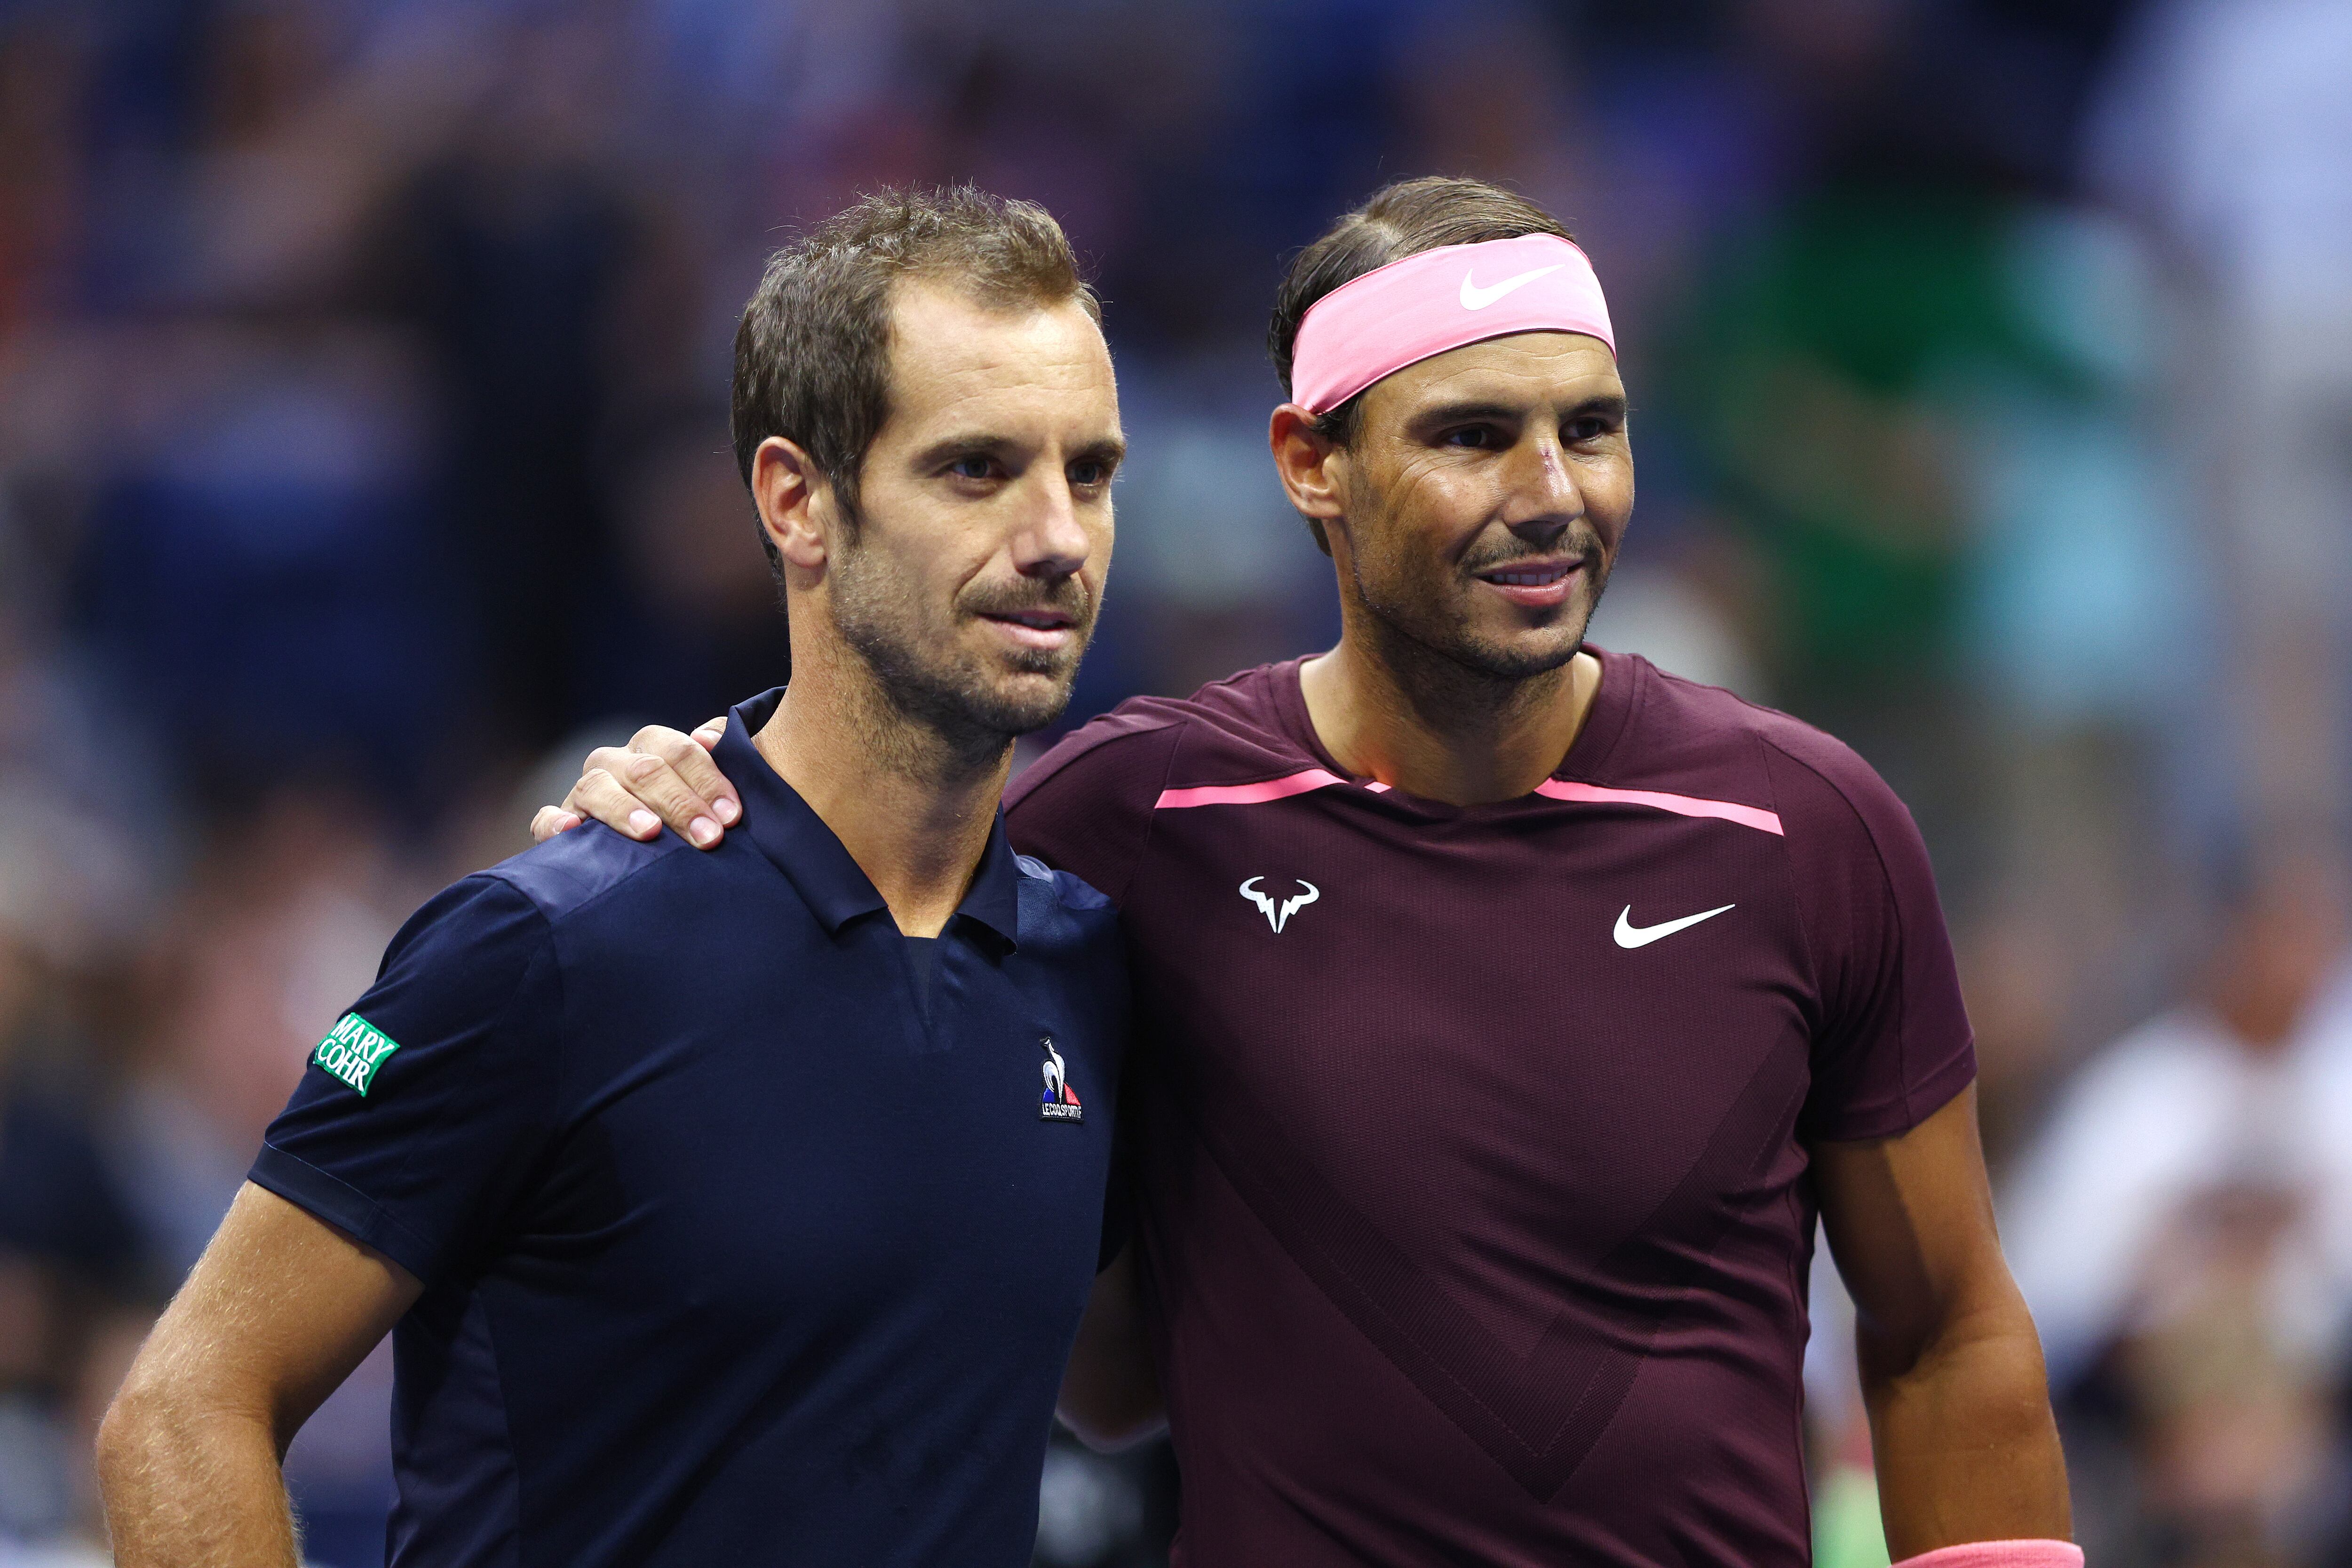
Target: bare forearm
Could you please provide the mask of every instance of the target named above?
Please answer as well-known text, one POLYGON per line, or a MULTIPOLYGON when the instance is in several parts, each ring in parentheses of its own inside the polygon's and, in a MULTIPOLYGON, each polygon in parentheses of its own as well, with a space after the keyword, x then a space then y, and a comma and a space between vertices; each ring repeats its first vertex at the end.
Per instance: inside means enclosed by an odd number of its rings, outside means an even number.
POLYGON ((100 1430, 98 1468, 118 1568, 295 1568, 299 1562, 294 1529, 274 1436, 264 1416, 163 1395, 129 1396, 119 1402, 100 1430))
POLYGON ((1953 1328, 1902 1364, 1863 1332, 1864 1374, 1888 1548, 1897 1560, 1948 1545, 1980 1541, 2070 1538, 2071 1522, 2065 1472, 2037 1337, 2021 1308, 1953 1328))
POLYGON ((248 1183, 237 1194, 215 1237, 144 1344, 101 1426, 97 1452, 103 1499, 120 1568, 296 1568, 296 1540, 280 1466, 285 1445, 312 1412, 418 1298, 423 1285, 397 1264, 271 1192, 248 1183))
POLYGON ((1088 1447, 1101 1452, 1113 1452, 1131 1446, 1165 1429, 1164 1403, 1156 1380, 1148 1368, 1097 1366, 1075 1365, 1063 1385, 1056 1413, 1088 1447))
POLYGON ((1155 1434, 1165 1426, 1164 1403, 1150 1355, 1136 1279, 1132 1249, 1123 1252, 1098 1279, 1082 1321, 1057 1402, 1057 1413, 1079 1437, 1098 1451, 1114 1451, 1155 1434))

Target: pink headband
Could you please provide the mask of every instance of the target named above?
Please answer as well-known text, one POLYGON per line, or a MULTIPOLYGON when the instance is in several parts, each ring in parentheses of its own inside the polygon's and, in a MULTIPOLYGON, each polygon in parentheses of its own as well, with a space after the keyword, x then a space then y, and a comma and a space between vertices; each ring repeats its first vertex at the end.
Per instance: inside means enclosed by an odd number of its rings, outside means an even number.
POLYGON ((1597 276, 1581 248, 1555 236, 1540 234, 1423 251, 1377 268, 1329 292, 1307 310, 1297 331, 1293 354, 1292 401, 1313 414, 1325 414, 1396 370, 1467 343, 1529 331, 1559 331, 1596 336, 1615 353, 1613 332, 1597 276))

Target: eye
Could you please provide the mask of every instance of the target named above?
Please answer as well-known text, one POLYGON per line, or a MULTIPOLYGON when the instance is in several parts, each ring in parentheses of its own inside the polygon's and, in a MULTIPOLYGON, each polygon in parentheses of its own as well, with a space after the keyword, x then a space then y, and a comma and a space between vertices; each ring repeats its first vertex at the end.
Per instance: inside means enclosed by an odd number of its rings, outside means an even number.
POLYGON ((1497 449, 1506 444, 1503 434, 1492 426, 1475 425, 1447 431, 1441 437, 1441 445, 1469 447, 1475 449, 1497 449))
POLYGON ((1571 442, 1583 442, 1598 439, 1610 434, 1614 429, 1614 421, 1605 416, 1594 414, 1577 417, 1570 424, 1568 435, 1571 442))
POLYGON ((948 466, 947 472, 956 478, 973 480, 983 480, 993 477, 995 467, 993 459, 987 456, 975 454, 958 458, 948 466))
POLYGON ((1092 489, 1108 483, 1111 476, 1111 467, 1108 462, 1098 459, 1085 459, 1072 465, 1069 473, 1070 483, 1080 488, 1092 489))

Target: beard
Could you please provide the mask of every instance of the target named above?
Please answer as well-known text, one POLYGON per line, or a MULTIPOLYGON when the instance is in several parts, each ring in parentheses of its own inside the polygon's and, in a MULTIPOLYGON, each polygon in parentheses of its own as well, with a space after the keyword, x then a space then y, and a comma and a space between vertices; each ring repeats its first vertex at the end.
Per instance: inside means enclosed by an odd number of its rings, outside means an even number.
POLYGON ((999 751, 1014 738, 1054 723, 1068 706, 1078 665, 1093 628, 1094 608, 1077 578, 971 587, 961 595, 943 624, 926 615, 916 596, 866 550, 852 547, 835 562, 832 601, 835 621, 845 641, 871 672, 881 695, 899 716, 934 732, 961 752, 999 751), (1070 616, 1076 636, 1066 649, 1014 648, 999 657, 972 654, 955 634, 968 617, 1051 609, 1070 616))
MULTIPOLYGON (((1497 637, 1479 629, 1464 605, 1430 579, 1425 561, 1367 561, 1358 553, 1349 567, 1359 598, 1384 632, 1383 641, 1432 653, 1471 677, 1505 685, 1518 684, 1563 668, 1580 652, 1591 618, 1605 589, 1611 563, 1597 537, 1581 533, 1566 543, 1581 557, 1582 602, 1563 606, 1562 619, 1538 636, 1497 637)), ((1535 552, 1504 550, 1465 560, 1457 570, 1463 578, 1509 567, 1514 560, 1535 552)))

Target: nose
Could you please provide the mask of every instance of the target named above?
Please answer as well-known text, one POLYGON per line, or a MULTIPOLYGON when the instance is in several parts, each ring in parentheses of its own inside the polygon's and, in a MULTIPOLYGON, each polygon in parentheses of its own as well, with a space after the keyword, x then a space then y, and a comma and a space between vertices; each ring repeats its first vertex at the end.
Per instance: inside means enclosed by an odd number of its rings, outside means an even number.
POLYGON ((1584 515, 1584 501, 1556 432, 1546 430, 1530 433, 1519 442, 1507 474, 1507 493, 1503 521, 1517 535, 1541 547, 1548 547, 1584 515))
POLYGON ((1042 476, 1033 504, 1026 509, 1010 543, 1013 564, 1023 575, 1051 580, 1074 575, 1086 564, 1095 542, 1079 513, 1077 500, 1066 475, 1055 472, 1042 476))

